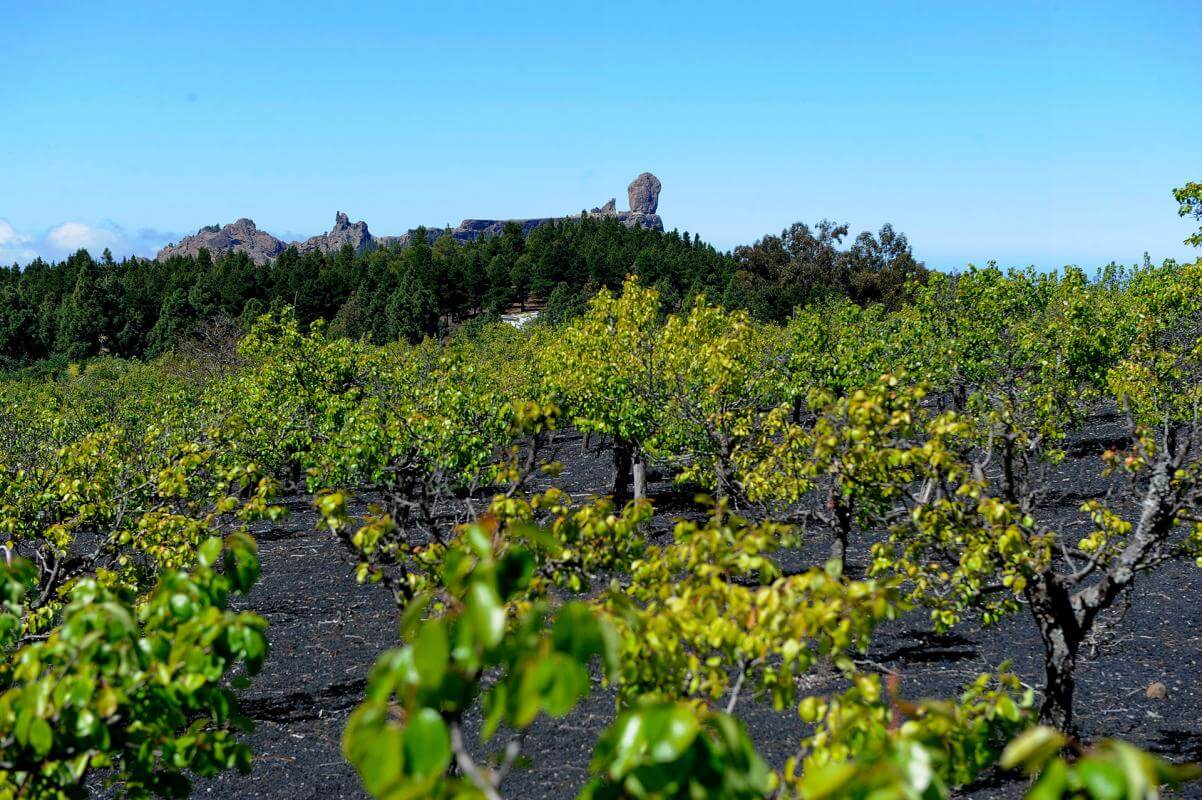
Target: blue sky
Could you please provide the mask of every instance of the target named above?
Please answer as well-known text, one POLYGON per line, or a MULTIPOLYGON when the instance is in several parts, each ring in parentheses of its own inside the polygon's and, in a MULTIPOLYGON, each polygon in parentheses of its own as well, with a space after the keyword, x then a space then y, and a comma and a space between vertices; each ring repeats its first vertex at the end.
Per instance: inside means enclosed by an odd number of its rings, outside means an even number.
POLYGON ((338 209, 384 233, 475 218, 571 213, 617 196, 624 209, 626 183, 643 169, 655 172, 665 184, 659 211, 667 223, 727 248, 800 221, 834 218, 860 230, 889 221, 909 235, 917 256, 942 269, 987 261, 1044 267, 1191 256, 1181 242, 1192 227, 1175 215, 1170 188, 1202 177, 1202 88, 1194 62, 1202 36, 1202 2, 898 2, 441 4, 257 2, 34 3, 0 0, 0 262, 59 255, 77 244, 143 254, 202 225, 250 216, 264 229, 289 238, 328 230, 338 209))

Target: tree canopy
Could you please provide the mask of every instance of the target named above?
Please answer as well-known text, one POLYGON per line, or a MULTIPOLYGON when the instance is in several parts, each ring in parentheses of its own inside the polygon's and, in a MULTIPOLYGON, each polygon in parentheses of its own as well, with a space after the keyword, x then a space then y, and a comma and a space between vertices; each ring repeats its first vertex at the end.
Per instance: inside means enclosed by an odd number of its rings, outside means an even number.
POLYGON ((151 358, 202 332, 213 318, 247 323, 273 307, 289 306, 303 329, 319 318, 328 321, 333 334, 375 343, 443 336, 467 320, 533 304, 554 320, 575 316, 600 288, 617 289, 629 273, 656 288, 673 308, 685 308, 698 294, 753 313, 757 318, 779 320, 812 298, 834 295, 895 306, 906 297, 908 281, 925 273, 912 257, 906 238, 886 225, 877 236, 865 232, 845 251, 836 247, 848 228, 821 223, 815 236, 806 225, 793 226, 781 242, 774 236, 731 254, 718 251, 692 234, 627 228, 615 220, 584 217, 547 223, 525 234, 515 223, 496 236, 463 243, 435 231, 417 230, 412 245, 357 254, 348 247, 332 253, 285 251, 274 261, 261 267, 239 252, 173 257, 161 262, 135 258, 116 262, 106 253, 99 261, 83 250, 58 263, 35 261, 22 269, 0 267, 0 369, 16 369, 47 359, 70 361, 102 354, 151 358))

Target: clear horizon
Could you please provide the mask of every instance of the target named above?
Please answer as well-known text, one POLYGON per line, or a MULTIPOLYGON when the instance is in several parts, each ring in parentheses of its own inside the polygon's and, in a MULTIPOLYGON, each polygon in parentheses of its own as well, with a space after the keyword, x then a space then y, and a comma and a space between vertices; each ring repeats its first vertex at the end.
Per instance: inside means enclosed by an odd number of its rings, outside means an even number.
POLYGON ((854 233, 889 222, 908 236, 918 258, 941 270, 994 260, 1006 266, 1062 267, 1197 257, 1182 241, 1196 227, 1177 217, 1170 189, 1202 176, 1202 94, 1187 56, 1202 38, 1202 6, 1195 2, 1014 4, 991 8, 942 3, 758 4, 731 14, 727 5, 706 4, 570 8, 443 6, 437 11, 371 3, 337 12, 329 4, 262 3, 250 8, 222 1, 195 10, 154 3, 13 6, 2 13, 0 87, 9 122, 0 131, 0 264, 61 257, 79 246, 143 256, 206 225, 247 217, 286 241, 327 231, 339 209, 380 235, 480 218, 572 215, 616 196, 621 209, 630 178, 647 169, 663 181, 660 212, 667 228, 692 231, 724 250, 800 222, 847 221, 854 233))

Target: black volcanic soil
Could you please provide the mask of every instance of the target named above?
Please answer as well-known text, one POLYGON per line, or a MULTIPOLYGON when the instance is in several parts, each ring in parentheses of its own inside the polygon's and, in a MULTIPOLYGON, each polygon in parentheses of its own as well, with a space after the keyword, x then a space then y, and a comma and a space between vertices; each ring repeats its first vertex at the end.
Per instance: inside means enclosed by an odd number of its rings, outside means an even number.
MULTIPOLYGON (((263 577, 246 604, 269 619, 271 651, 266 667, 243 695, 243 710, 257 725, 249 740, 256 756, 250 776, 226 775, 197 785, 197 796, 229 799, 274 798, 365 798, 356 776, 340 755, 340 737, 346 718, 363 694, 365 676, 378 653, 397 644, 395 609, 382 589, 355 583, 352 560, 330 534, 319 530, 307 497, 288 498, 292 513, 283 523, 256 531, 262 553, 263 577)), ((1130 608, 1109 643, 1081 667, 1077 706, 1080 726, 1087 737, 1120 736, 1171 758, 1202 760, 1202 605, 1199 601, 1202 571, 1181 562, 1140 578, 1130 608), (1144 689, 1155 680, 1167 685, 1167 699, 1147 700, 1144 689)), ((1042 671, 1039 636, 1025 614, 988 629, 967 625, 947 635, 933 635, 921 611, 879 630, 867 659, 901 674, 903 691, 908 697, 951 696, 968 680, 1010 658, 1024 680, 1038 686, 1042 671)), ((563 720, 539 719, 526 740, 532 767, 513 773, 502 788, 510 798, 571 798, 585 780, 594 736, 613 717, 613 697, 600 690, 563 720)), ((1086 525, 1077 509, 1082 500, 1105 492, 1105 483, 1097 477, 1098 455, 1122 436, 1116 419, 1100 415, 1073 443, 1071 457, 1056 470, 1046 515, 1064 525, 1086 525)), ((778 765, 795 750, 804 728, 794 713, 778 714, 746 699, 738 709, 765 759, 778 765)), ((559 456, 567 467, 559 484, 580 498, 603 490, 608 472, 608 454, 581 455, 579 437, 567 436, 559 456)), ((659 512, 651 536, 661 538, 687 506, 668 484, 659 481, 650 488, 659 512)), ((993 776, 964 793, 973 798, 1021 797, 1025 783, 1006 776, 993 776)), ((825 542, 816 541, 789 561, 821 564, 825 542)), ((839 688, 815 676, 811 690, 821 692, 839 688)), ((1202 797, 1202 784, 1195 784, 1175 796, 1202 797)), ((853 550, 852 572, 865 554, 853 550)))

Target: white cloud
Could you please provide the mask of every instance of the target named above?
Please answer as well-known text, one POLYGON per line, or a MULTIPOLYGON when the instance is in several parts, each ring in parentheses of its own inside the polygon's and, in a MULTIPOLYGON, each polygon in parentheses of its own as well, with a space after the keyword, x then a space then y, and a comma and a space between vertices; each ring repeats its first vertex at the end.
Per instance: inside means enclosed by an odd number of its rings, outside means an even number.
POLYGON ((6 221, 0 218, 0 265, 7 266, 15 263, 22 264, 27 263, 36 257, 36 251, 32 248, 33 238, 20 234, 6 221))
POLYGON ((164 245, 180 238, 176 233, 144 228, 131 232, 111 220, 105 220, 96 225, 72 221, 59 224, 37 235, 18 231, 7 221, 0 219, 0 265, 7 266, 14 263, 25 265, 39 257, 51 261, 63 259, 80 249, 86 249, 97 259, 107 247, 117 259, 131 255, 151 257, 164 245))
POLYGON ((80 249, 86 249, 94 255, 98 255, 105 249, 120 249, 124 239, 117 232, 104 228, 95 227, 76 222, 67 222, 50 229, 45 236, 46 243, 64 255, 72 253, 80 249))

